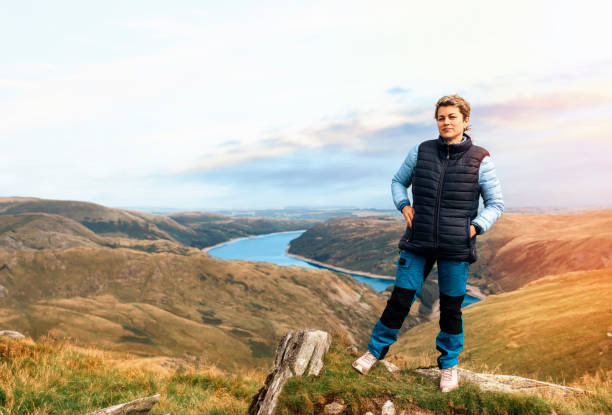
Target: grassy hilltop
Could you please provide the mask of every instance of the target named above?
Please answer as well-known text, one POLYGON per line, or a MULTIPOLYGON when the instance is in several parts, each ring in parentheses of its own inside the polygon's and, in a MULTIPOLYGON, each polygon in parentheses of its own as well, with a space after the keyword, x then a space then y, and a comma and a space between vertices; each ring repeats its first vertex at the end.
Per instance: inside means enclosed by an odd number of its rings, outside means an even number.
MULTIPOLYGON (((82 414, 157 393, 161 395, 160 402, 153 407, 152 415, 168 414, 241 415, 246 413, 252 399, 264 382, 268 368, 253 370, 242 370, 238 373, 228 374, 213 366, 205 366, 182 359, 161 357, 153 358, 141 358, 131 355, 75 346, 69 342, 44 338, 37 342, 0 337, 0 413, 13 415, 82 414)), ((334 334, 330 350, 325 356, 323 369, 320 375, 289 379, 279 399, 276 414, 322 414, 324 405, 333 401, 343 401, 347 406, 343 414, 362 414, 369 410, 379 414, 386 399, 392 399, 399 414, 402 410, 417 414, 512 414, 549 415, 554 410, 558 415, 607 414, 612 408, 608 385, 591 383, 592 395, 563 400, 533 396, 481 391, 475 386, 464 381, 457 390, 447 394, 438 392, 437 380, 421 376, 408 367, 390 375, 382 365, 376 365, 367 376, 360 375, 349 366, 355 357, 346 351, 346 338, 334 334)))

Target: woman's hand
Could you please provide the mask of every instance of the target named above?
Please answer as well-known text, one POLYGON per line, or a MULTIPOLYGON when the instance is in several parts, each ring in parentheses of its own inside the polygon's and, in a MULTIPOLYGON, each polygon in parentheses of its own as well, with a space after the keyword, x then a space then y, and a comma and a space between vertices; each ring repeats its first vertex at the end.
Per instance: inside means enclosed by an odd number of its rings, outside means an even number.
POLYGON ((476 234, 476 229, 474 225, 470 225, 470 238, 474 237, 476 234))
POLYGON ((407 205, 402 208, 402 213, 407 223, 411 228, 412 226, 412 219, 414 215, 414 208, 410 206, 407 205))

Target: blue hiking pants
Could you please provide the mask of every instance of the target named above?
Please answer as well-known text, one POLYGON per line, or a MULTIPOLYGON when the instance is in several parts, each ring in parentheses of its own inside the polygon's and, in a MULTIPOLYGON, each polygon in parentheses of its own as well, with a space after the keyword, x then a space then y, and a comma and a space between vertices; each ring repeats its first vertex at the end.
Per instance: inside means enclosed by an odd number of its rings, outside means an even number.
MULTIPOLYGON (((424 270, 427 258, 401 249, 398 261, 394 288, 380 319, 376 323, 372 331, 368 349, 373 355, 380 359, 384 358, 391 344, 397 341, 397 335, 416 297, 420 292, 424 279, 424 270)), ((463 331, 461 306, 465 295, 469 263, 467 262, 439 259, 438 264, 438 279, 440 299, 440 330, 435 340, 437 350, 441 353, 437 360, 439 369, 448 368, 458 363, 458 356, 463 347, 463 331)))

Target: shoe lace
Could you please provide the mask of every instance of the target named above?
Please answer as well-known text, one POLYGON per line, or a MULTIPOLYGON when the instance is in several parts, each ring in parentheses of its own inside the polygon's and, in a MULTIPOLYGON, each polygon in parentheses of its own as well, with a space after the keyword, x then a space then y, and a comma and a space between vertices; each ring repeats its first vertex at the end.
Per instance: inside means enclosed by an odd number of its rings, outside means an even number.
POLYGON ((441 375, 443 380, 446 381, 451 381, 452 379, 452 373, 453 369, 451 368, 446 368, 441 370, 441 375))
POLYGON ((377 359, 374 355, 370 353, 366 353, 363 357, 363 358, 367 363, 370 367, 371 366, 375 363, 377 359))

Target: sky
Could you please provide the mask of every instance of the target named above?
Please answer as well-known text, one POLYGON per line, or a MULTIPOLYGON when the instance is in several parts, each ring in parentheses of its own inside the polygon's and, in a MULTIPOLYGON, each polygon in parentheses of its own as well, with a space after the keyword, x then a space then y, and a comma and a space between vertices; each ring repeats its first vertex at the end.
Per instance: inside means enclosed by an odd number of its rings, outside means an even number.
POLYGON ((0 167, 0 195, 89 201, 113 207, 159 207, 192 210, 284 208, 295 206, 393 209, 390 182, 412 146, 439 136, 433 114, 437 99, 457 92, 471 103, 471 138, 489 151, 501 182, 506 208, 612 206, 612 28, 607 1, 558 2, 546 1, 441 1, 431 2, 387 1, 103 1, 2 1, 0 20, 0 135, 4 157, 0 167))

